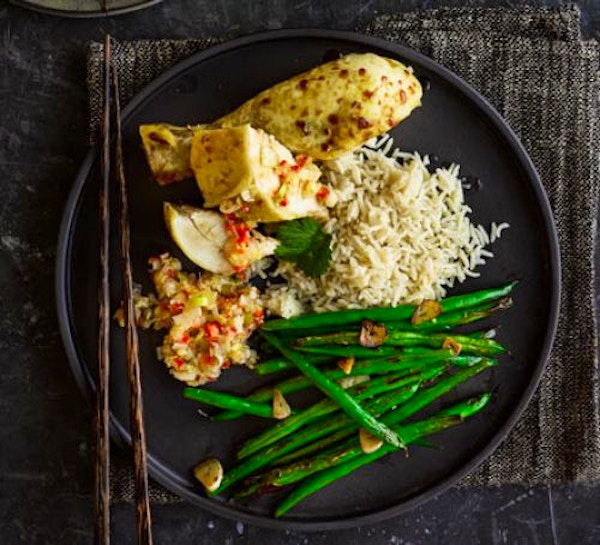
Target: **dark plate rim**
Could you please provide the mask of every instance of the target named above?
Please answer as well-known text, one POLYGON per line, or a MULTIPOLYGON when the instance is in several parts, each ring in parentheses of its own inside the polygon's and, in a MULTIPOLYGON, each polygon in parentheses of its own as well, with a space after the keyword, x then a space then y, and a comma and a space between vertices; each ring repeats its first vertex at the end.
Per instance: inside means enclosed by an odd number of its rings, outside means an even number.
MULTIPOLYGON (((417 495, 394 506, 370 513, 336 519, 314 520, 280 519, 247 513, 229 505, 196 494, 171 480, 168 469, 150 457, 148 463, 151 477, 170 490, 191 502, 217 515, 265 527, 302 531, 316 531, 333 530, 380 522, 403 513, 432 498, 451 487, 485 460, 500 444, 512 429, 533 396, 548 361, 558 322, 560 291, 560 258, 558 238, 550 203, 534 165, 515 134, 498 113, 482 95, 456 75, 428 57, 405 46, 355 32, 319 29, 285 29, 257 33, 235 39, 200 52, 174 66, 139 92, 123 110, 124 119, 158 89, 193 65, 228 51, 257 43, 295 38, 332 38, 389 51, 411 63, 420 64, 438 75, 460 91, 478 108, 483 112, 513 152, 525 174, 529 178, 541 211, 548 246, 550 266, 548 274, 551 278, 550 309, 547 328, 538 361, 523 395, 508 417, 481 451, 448 477, 417 495)), ((60 229, 57 250, 55 288, 60 329, 71 369, 85 397, 91 400, 94 384, 89 373, 81 361, 73 338, 69 308, 69 261, 71 245, 71 233, 79 199, 97 154, 97 148, 93 148, 86 156, 67 201, 60 229)), ((111 437, 119 444, 130 444, 130 435, 111 415, 111 437)))
POLYGON ((135 4, 129 6, 125 6, 117 9, 111 9, 107 11, 100 10, 80 11, 74 11, 64 10, 37 5, 27 0, 8 0, 13 4, 22 8, 53 16, 69 18, 78 18, 82 19, 89 18, 93 18, 108 17, 125 14, 145 9, 163 2, 163 0, 141 0, 135 4))

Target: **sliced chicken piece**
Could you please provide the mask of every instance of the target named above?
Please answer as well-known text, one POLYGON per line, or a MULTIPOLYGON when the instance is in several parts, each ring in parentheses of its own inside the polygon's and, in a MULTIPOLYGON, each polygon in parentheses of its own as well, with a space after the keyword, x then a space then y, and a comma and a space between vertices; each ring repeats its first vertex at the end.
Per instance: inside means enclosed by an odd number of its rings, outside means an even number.
POLYGON ((194 136, 191 148, 191 165, 207 207, 220 205, 223 211, 235 210, 236 214, 249 221, 266 222, 289 220, 306 216, 327 217, 327 210, 320 196, 329 191, 317 181, 322 173, 306 156, 296 158, 272 136, 261 130, 254 129, 248 125, 225 129, 206 129, 198 131, 194 136))
POLYGON ((193 177, 193 172, 190 165, 190 154, 192 138, 195 131, 199 130, 202 126, 186 127, 181 127, 165 124, 152 124, 150 125, 141 125, 139 131, 149 166, 155 178, 159 184, 164 185, 185 179, 193 177))

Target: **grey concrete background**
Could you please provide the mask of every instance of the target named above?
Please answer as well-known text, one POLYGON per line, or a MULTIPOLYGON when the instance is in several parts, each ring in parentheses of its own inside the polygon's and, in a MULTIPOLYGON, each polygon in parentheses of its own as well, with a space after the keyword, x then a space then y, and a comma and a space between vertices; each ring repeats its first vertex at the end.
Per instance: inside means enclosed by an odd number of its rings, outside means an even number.
MULTIPOLYGON (((520 2, 395 0, 168 0, 143 12, 97 20, 68 20, 30 12, 4 3, 0 4, 0 27, 2 31, 0 90, 0 364, 0 544, 92 544, 91 414, 71 377, 59 337, 54 309, 53 272, 56 239, 62 210, 75 173, 86 152, 85 43, 108 32, 121 39, 238 34, 287 27, 353 28, 380 13, 448 5, 516 5, 520 2)), ((561 544, 594 545, 600 543, 600 487, 566 485, 549 488, 504 487, 496 489, 452 490, 405 515, 382 524, 334 533, 301 534, 267 530, 220 519, 187 504, 155 507, 153 511, 156 544, 202 544, 327 545, 367 543, 377 545, 561 544)), ((113 543, 120 545, 134 544, 134 508, 120 504, 113 508, 113 543)), ((585 35, 600 37, 600 1, 580 1, 585 35)), ((558 5, 553 0, 533 4, 558 5)))

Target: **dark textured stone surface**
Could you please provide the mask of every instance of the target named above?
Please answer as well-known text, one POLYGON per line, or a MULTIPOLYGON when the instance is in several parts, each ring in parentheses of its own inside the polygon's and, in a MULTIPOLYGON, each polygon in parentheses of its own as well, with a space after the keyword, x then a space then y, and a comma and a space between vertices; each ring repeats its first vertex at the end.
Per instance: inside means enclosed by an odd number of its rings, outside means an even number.
MULTIPOLYGON (((101 20, 65 20, 28 12, 2 3, 0 10, 2 35, 0 85, 0 193, 0 347, 2 351, 0 381, 0 544, 91 544, 91 516, 90 413, 70 374, 60 341, 54 312, 53 277, 55 243, 63 206, 73 178, 86 151, 85 43, 109 31, 119 39, 204 36, 227 33, 238 34, 285 27, 353 28, 378 13, 448 5, 513 5, 519 2, 356 0, 305 1, 297 0, 166 0, 163 4, 139 13, 101 20)), ((494 489, 452 490, 416 510, 383 524, 330 534, 303 535, 253 528, 211 516, 189 505, 158 506, 153 510, 156 542, 162 544, 336 544, 483 544, 541 543, 589 545, 600 543, 600 487, 563 486, 550 489, 510 487, 494 489)), ((121 504, 113 509, 113 542, 122 545, 134 543, 134 508, 121 504)), ((581 3, 585 35, 600 38, 600 3, 590 0, 581 3)), ((536 3, 557 6, 557 0, 536 3)))

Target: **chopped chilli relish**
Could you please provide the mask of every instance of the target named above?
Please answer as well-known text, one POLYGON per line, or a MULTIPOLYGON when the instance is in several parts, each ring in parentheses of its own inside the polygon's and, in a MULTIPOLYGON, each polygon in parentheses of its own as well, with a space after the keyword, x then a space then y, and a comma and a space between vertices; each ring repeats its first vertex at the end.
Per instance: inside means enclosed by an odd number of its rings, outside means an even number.
MULTIPOLYGON (((258 289, 234 278, 210 273, 197 274, 182 272, 180 261, 166 253, 149 259, 150 274, 157 293, 144 296, 137 289, 134 296, 137 323, 141 328, 168 329, 162 345, 157 350, 158 356, 167 366, 174 377, 192 386, 197 386, 216 380, 220 375, 222 369, 227 369, 231 364, 253 366, 257 358, 256 352, 248 346, 247 339, 263 322, 264 312, 258 289)), ((123 325, 123 310, 117 312, 117 320, 123 325)))

